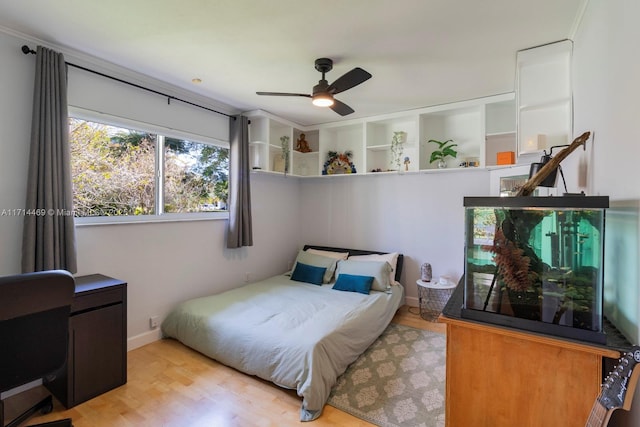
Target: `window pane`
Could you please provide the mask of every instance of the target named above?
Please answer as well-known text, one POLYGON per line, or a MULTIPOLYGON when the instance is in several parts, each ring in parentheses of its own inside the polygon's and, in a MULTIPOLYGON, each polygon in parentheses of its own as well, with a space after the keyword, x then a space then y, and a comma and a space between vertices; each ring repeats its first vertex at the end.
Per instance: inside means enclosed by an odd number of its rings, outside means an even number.
POLYGON ((228 185, 228 149, 216 146, 195 142, 170 138, 166 138, 164 149, 164 211, 168 213, 227 211, 228 185))
POLYGON ((98 216, 145 215, 155 214, 155 153, 156 135, 138 131, 70 118, 69 127, 71 154, 72 178, 74 190, 74 214, 81 217, 98 216))

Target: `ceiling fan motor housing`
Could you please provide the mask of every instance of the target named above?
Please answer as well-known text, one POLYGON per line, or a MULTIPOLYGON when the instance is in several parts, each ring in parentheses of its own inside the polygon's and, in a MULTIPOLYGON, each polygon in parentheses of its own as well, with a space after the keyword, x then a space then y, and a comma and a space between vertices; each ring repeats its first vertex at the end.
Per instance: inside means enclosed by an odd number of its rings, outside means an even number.
POLYGON ((315 60, 315 69, 320 72, 323 73, 323 80, 324 78, 324 73, 331 71, 333 66, 333 62, 331 59, 327 58, 319 58, 315 60))

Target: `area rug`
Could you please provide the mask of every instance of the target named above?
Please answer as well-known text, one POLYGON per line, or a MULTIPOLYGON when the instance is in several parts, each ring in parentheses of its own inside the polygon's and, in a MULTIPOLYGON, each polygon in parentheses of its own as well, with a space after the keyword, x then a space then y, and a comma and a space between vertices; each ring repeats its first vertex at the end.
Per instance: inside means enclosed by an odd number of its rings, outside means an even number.
POLYGON ((392 323, 385 331, 347 370, 339 379, 329 397, 328 404, 366 421, 382 427, 444 427, 445 366, 445 353, 446 337, 441 334, 392 323))

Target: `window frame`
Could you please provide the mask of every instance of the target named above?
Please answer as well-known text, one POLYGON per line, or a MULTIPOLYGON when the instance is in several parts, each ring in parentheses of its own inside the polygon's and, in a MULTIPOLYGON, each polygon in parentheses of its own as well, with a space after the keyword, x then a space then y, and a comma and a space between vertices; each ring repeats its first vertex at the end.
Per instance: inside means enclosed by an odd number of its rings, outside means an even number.
POLYGON ((156 134, 155 161, 155 193, 154 197, 155 213, 147 215, 101 216, 81 217, 74 217, 75 226, 107 225, 145 223, 195 221, 229 219, 229 211, 176 213, 166 213, 162 204, 164 197, 164 147, 165 137, 173 138, 230 149, 230 143, 213 137, 177 130, 159 125, 94 111, 75 106, 68 105, 68 117, 106 125, 147 132, 156 134))

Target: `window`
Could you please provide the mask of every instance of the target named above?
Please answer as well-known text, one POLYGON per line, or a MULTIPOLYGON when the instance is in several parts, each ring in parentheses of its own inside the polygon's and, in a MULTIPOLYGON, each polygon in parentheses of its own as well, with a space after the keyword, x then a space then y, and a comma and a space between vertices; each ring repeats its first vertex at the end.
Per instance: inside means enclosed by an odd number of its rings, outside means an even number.
POLYGON ((165 138, 164 147, 164 212, 197 212, 223 210, 227 210, 228 184, 228 149, 206 144, 171 138, 165 138))
POLYGON ((176 138, 144 131, 98 123, 76 118, 69 118, 72 176, 74 195, 74 212, 76 217, 105 217, 134 216, 147 217, 176 214, 190 214, 200 212, 226 212, 228 192, 228 148, 206 143, 176 138))

